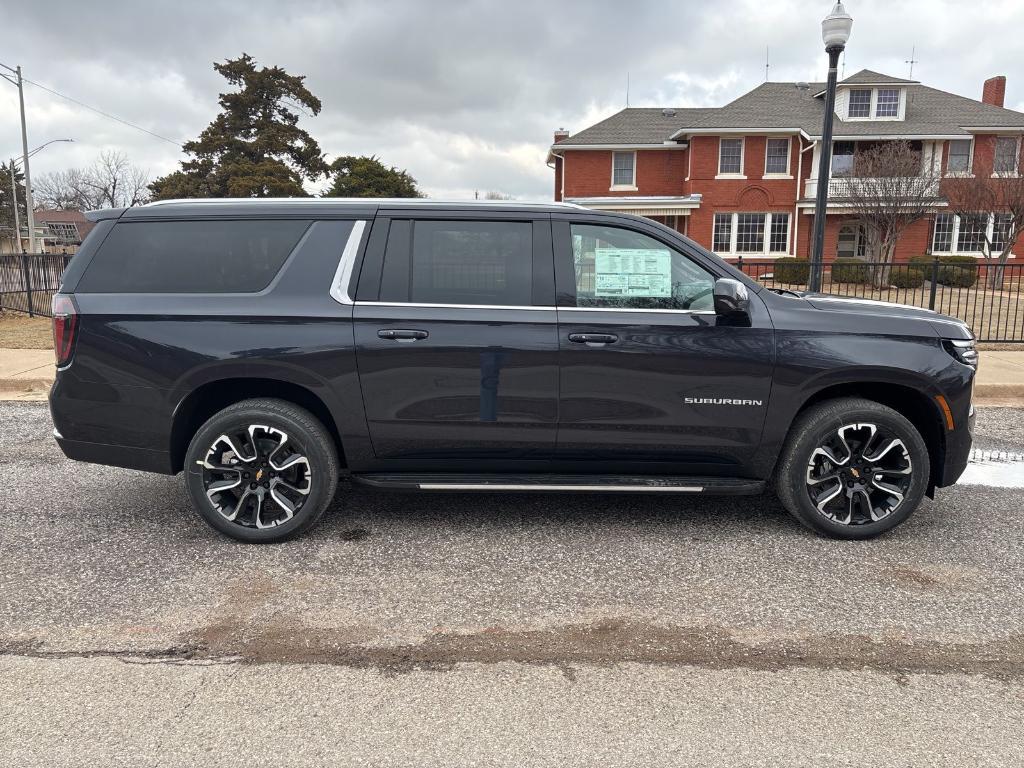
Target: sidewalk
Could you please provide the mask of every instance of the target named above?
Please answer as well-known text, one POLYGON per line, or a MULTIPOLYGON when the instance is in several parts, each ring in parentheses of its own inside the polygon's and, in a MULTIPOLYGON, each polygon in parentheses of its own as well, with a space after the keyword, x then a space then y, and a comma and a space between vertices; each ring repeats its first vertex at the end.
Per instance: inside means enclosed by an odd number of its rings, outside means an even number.
POLYGON ((44 400, 55 376, 54 353, 49 349, 12 349, 0 348, 0 400, 44 400))
MULTIPOLYGON (((53 350, 0 349, 0 400, 44 400, 55 375, 53 350)), ((1019 351, 982 351, 980 365, 975 386, 975 399, 979 405, 1018 405, 1024 408, 1024 348, 1019 351)))

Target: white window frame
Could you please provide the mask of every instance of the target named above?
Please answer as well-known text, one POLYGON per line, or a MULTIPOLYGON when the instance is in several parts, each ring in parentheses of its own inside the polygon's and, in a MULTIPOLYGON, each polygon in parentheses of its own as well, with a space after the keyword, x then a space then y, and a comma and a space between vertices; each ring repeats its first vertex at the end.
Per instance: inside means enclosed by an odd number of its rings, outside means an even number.
POLYGON ((973 177, 973 164, 975 148, 975 141, 973 136, 966 139, 956 139, 947 141, 946 154, 946 165, 945 176, 957 178, 969 178, 973 177), (969 141, 970 145, 967 170, 961 171, 953 171, 949 170, 949 159, 951 156, 951 145, 953 141, 969 141))
MULTIPOLYGON (((935 251, 935 227, 933 221, 931 241, 929 243, 929 251, 934 254, 943 255, 958 255, 982 258, 984 255, 982 251, 960 251, 959 246, 959 239, 961 219, 959 215, 948 212, 944 214, 952 217, 953 223, 951 242, 951 251, 935 251)), ((987 222, 985 235, 987 241, 991 243, 994 231, 995 214, 990 212, 987 216, 987 222)), ((1002 251, 992 251, 991 256, 1000 256, 1002 251)))
POLYGON ((717 167, 718 171, 715 177, 717 179, 746 179, 745 170, 745 137, 731 136, 720 136, 719 141, 718 162, 717 167), (732 172, 722 172, 722 142, 726 140, 740 142, 740 169, 738 173, 732 172))
POLYGON ((774 179, 792 179, 791 169, 792 153, 792 137, 768 136, 765 141, 765 148, 764 169, 763 178, 774 179), (787 141, 786 169, 785 173, 768 172, 767 168, 768 156, 768 146, 770 141, 783 141, 787 141))
POLYGON ((873 88, 872 99, 872 114, 875 120, 889 120, 898 119, 900 114, 902 99, 902 90, 897 87, 873 88), (879 103, 878 99, 880 90, 895 91, 897 96, 896 111, 895 115, 878 115, 878 109, 879 103))
POLYGON ((874 113, 875 99, 875 93, 873 88, 851 87, 847 99, 847 120, 871 120, 874 113), (868 107, 868 111, 867 115, 860 115, 854 116, 849 112, 852 105, 852 96, 854 92, 862 92, 867 91, 869 95, 868 107))
POLYGON ((905 119, 906 95, 906 89, 898 86, 885 85, 880 87, 861 87, 853 86, 848 89, 848 93, 845 100, 846 108, 846 116, 840 115, 845 121, 901 121, 905 119), (893 115, 879 116, 877 112, 879 90, 896 90, 898 95, 897 113, 893 115), (854 116, 850 114, 850 106, 852 102, 852 95, 853 91, 869 91, 869 99, 868 114, 863 116, 854 116))
POLYGON ((788 212, 774 212, 742 211, 731 212, 719 211, 712 215, 712 234, 711 243, 714 247, 714 224, 715 216, 722 215, 730 215, 730 242, 728 251, 713 251, 717 254, 731 257, 748 256, 760 256, 772 258, 789 255, 792 245, 794 215, 788 212), (764 216, 764 244, 761 251, 737 251, 738 229, 738 217, 741 213, 746 214, 756 214, 764 216), (787 217, 786 247, 785 251, 771 251, 771 231, 773 219, 775 215, 787 217))
POLYGON ((993 147, 993 161, 992 178, 1003 177, 1015 177, 1020 173, 1021 157, 1021 136, 1000 136, 996 135, 993 147), (1014 162, 1015 167, 1013 171, 997 172, 995 166, 996 152, 996 148, 1000 139, 1007 139, 1010 138, 1015 139, 1014 162))
POLYGON ((637 151, 613 151, 611 154, 611 170, 610 191, 637 191, 636 181, 637 173, 637 151), (632 180, 630 184, 615 184, 615 159, 616 155, 628 155, 632 155, 632 180))

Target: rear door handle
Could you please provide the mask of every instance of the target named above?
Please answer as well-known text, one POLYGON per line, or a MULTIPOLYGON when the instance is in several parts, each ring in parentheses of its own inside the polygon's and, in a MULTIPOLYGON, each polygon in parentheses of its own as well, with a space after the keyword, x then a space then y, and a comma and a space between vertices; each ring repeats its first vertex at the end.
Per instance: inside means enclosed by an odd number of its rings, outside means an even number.
POLYGON ((571 342, 589 344, 608 344, 616 342, 619 336, 613 334, 595 333, 569 333, 568 338, 571 342))
POLYGON ((379 338, 403 341, 410 341, 426 339, 429 334, 427 331, 414 329, 380 329, 377 334, 379 338))

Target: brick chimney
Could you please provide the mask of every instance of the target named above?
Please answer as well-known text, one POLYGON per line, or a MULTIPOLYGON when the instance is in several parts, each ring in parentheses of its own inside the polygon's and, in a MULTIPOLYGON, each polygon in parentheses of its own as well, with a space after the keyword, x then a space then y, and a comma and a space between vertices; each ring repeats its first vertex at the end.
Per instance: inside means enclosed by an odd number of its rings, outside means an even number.
POLYGON ((554 132, 554 143, 558 143, 566 138, 570 135, 568 130, 563 129, 559 129, 554 132))
POLYGON ((1001 75, 985 80, 983 88, 982 102, 1000 107, 1004 107, 1004 101, 1006 85, 1006 77, 1001 75))

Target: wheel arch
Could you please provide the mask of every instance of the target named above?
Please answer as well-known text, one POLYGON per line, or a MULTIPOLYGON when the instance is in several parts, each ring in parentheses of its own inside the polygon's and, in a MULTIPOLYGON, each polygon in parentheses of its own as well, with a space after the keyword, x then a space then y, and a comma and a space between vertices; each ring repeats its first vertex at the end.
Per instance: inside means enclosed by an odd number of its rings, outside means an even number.
POLYGON ((292 382, 270 378, 242 377, 217 379, 203 384, 185 396, 174 411, 169 446, 172 472, 176 473, 182 471, 189 442, 205 421, 224 408, 243 400, 259 397, 272 398, 287 401, 307 410, 321 422, 334 440, 340 467, 347 466, 339 429, 324 400, 310 389, 292 382))
POLYGON ((906 385, 880 381, 856 381, 828 385, 809 395, 794 414, 794 424, 797 417, 809 408, 821 402, 846 397, 856 397, 877 402, 893 409, 909 420, 921 435, 929 454, 930 475, 928 490, 930 496, 942 477, 946 450, 946 432, 941 408, 934 399, 920 390, 906 385))

